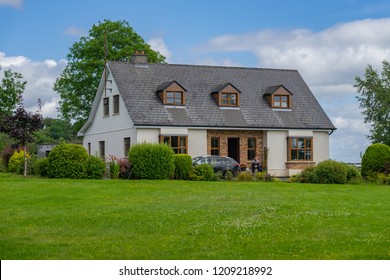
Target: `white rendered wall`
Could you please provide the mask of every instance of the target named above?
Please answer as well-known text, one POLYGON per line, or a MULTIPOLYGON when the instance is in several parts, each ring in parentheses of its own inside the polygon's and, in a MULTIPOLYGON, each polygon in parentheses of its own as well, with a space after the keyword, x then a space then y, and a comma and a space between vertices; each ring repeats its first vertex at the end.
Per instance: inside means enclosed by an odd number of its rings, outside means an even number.
POLYGON ((313 154, 314 161, 315 161, 317 165, 319 162, 329 159, 329 135, 328 131, 315 131, 314 133, 313 154))
POLYGON ((188 154, 192 157, 200 156, 203 155, 207 155, 207 130, 201 130, 189 129, 188 132, 188 154))
POLYGON ((288 135, 288 131, 268 131, 264 133, 266 138, 264 142, 269 149, 268 154, 268 173, 272 176, 287 176, 286 164, 287 158, 287 142, 286 138, 288 135))

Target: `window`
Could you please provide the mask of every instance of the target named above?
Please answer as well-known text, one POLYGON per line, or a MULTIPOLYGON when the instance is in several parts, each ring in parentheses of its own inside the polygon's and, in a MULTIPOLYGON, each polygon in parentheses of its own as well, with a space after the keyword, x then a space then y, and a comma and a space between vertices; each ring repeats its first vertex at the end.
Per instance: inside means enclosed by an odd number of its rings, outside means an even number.
POLYGON ((287 95, 276 95, 274 96, 273 97, 273 107, 276 108, 289 108, 289 96, 287 95))
POLYGON ((156 92, 162 103, 165 105, 184 106, 186 103, 186 89, 176 81, 168 81, 158 86, 156 92))
POLYGON ((131 144, 131 140, 130 137, 126 137, 125 139, 124 137, 124 152, 125 156, 128 156, 128 152, 130 148, 131 144))
POLYGON ((289 109, 291 108, 291 104, 293 93, 287 89, 287 88, 282 85, 279 85, 275 86, 271 86, 266 89, 264 94, 263 95, 266 100, 268 103, 272 108, 281 109, 289 109))
POLYGON ((187 136, 161 136, 160 138, 160 142, 168 145, 172 148, 176 155, 177 154, 187 154, 187 136))
POLYGON ((105 158, 105 141, 99 141, 99 154, 101 158, 105 158))
POLYGON ((252 160, 257 156, 256 153, 256 138, 248 138, 247 144, 248 144, 247 152, 247 156, 248 160, 252 160))
POLYGON ((288 160, 292 161, 297 160, 308 161, 312 161, 313 159, 313 140, 312 138, 298 137, 290 137, 292 138, 288 138, 288 160))
POLYGON ((234 85, 229 82, 230 83, 226 83, 215 86, 211 91, 211 94, 218 105, 218 106, 223 107, 239 107, 240 103, 240 95, 241 91, 234 86, 234 85))
POLYGON ((182 105, 183 103, 183 93, 181 92, 173 92, 169 91, 167 92, 166 93, 165 104, 170 105, 182 105))
POLYGON ((113 98, 113 113, 115 114, 119 114, 119 95, 114 95, 113 98))
POLYGON ((216 156, 220 155, 220 141, 218 137, 212 137, 211 140, 211 155, 218 155, 216 156))
POLYGON ((237 93, 222 93, 221 96, 221 106, 237 106, 237 93))
POLYGON ((105 98, 103 98, 103 114, 104 116, 108 116, 109 114, 109 98, 107 97, 105 98))
POLYGON ((92 143, 88 142, 88 154, 91 155, 91 144, 92 143))

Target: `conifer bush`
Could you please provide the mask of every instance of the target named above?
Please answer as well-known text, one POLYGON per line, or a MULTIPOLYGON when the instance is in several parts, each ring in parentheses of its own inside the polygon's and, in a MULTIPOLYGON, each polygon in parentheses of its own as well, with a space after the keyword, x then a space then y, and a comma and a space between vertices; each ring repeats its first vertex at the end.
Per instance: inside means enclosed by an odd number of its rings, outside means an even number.
POLYGON ((187 180, 190 172, 192 169, 192 161, 191 156, 190 156, 186 154, 176 154, 175 157, 175 178, 178 179, 183 180, 187 180))
POLYGON ((132 177, 138 179, 169 179, 174 176, 175 166, 175 159, 173 150, 168 146, 164 144, 144 143, 140 143, 132 146, 129 151, 128 158, 131 164, 132 170, 132 177))
POLYGON ((390 163, 390 147, 384 144, 377 143, 369 146, 366 150, 362 158, 362 163, 361 172, 363 179, 375 175, 375 173, 384 173, 386 164, 390 163))
POLYGON ((105 173, 106 169, 106 165, 104 161, 104 160, 99 157, 91 155, 89 155, 86 162, 86 170, 87 178, 90 179, 102 179, 105 173))

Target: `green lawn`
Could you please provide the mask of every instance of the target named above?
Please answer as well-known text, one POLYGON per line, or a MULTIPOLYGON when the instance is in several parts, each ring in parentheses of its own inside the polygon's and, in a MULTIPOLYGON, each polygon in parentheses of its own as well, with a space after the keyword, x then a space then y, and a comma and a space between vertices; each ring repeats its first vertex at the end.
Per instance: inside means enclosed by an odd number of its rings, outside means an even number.
POLYGON ((373 185, 325 185, 291 184, 282 182, 264 183, 162 181, 88 180, 57 180, 0 176, 0 259, 247 259, 390 259, 390 187, 373 185))

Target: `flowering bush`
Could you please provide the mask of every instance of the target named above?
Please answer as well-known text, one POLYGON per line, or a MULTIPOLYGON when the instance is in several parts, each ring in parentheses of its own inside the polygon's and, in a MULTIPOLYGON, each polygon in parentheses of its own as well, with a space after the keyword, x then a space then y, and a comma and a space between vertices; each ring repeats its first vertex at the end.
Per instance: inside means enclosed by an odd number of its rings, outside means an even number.
POLYGON ((119 159, 112 155, 108 155, 110 156, 108 158, 109 162, 110 178, 113 179, 117 179, 119 178, 120 170, 120 166, 119 159))
MULTIPOLYGON (((8 171, 10 172, 23 173, 24 167, 24 154, 25 156, 24 150, 17 150, 19 151, 15 151, 11 157, 8 163, 8 171)), ((27 152, 27 159, 28 161, 31 157, 27 152)))

